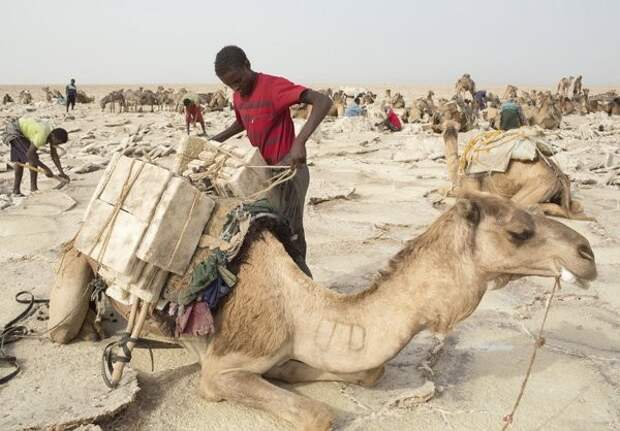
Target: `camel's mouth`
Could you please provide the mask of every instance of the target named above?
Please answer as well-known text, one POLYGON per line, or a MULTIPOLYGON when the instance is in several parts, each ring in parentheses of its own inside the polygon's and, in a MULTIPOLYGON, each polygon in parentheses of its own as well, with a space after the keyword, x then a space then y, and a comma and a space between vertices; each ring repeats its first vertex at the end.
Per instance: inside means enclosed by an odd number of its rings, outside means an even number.
POLYGON ((590 280, 580 277, 575 274, 566 268, 561 266, 560 273, 560 279, 565 282, 576 285, 584 289, 588 289, 590 286, 590 280))

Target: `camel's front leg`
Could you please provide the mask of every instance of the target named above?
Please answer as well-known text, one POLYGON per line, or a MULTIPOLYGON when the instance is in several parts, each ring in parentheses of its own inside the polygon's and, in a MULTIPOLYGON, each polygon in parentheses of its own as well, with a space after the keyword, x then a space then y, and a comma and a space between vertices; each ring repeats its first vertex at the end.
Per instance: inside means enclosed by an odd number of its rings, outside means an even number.
POLYGON ((366 386, 372 386, 377 383, 384 373, 384 365, 376 368, 355 373, 332 373, 322 370, 314 368, 302 362, 294 360, 290 360, 282 365, 274 367, 265 374, 265 377, 282 381, 293 384, 298 383, 324 381, 333 381, 351 383, 366 386))
POLYGON ((437 363, 441 355, 444 345, 445 338, 445 334, 434 334, 434 341, 432 346, 428 351, 426 356, 417 368, 428 374, 429 377, 433 376, 434 372, 433 368, 437 363))
POLYGON ((547 201, 555 193, 543 184, 539 183, 533 183, 524 187, 515 194, 510 200, 523 208, 527 208, 547 201))
POLYGON ((204 367, 201 382, 203 391, 208 393, 208 397, 212 399, 218 398, 237 402, 250 407, 263 410, 292 424, 296 430, 311 431, 321 431, 330 430, 333 416, 327 407, 321 403, 293 393, 269 383, 259 375, 252 372, 237 369, 228 371, 222 371, 215 374, 206 372, 204 367))

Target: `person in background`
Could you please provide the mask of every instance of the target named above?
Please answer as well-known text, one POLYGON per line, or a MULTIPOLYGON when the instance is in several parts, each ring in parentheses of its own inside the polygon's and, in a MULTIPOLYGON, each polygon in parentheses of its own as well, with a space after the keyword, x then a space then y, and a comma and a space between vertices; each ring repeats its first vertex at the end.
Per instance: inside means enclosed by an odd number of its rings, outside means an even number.
POLYGON ((71 110, 74 110, 75 105, 77 96, 77 88, 75 84, 75 79, 71 79, 69 84, 66 87, 66 111, 68 114, 69 108, 69 106, 71 106, 71 110))
POLYGON ((213 137, 215 141, 222 142, 245 130, 251 145, 259 148, 260 152, 267 164, 289 166, 296 170, 293 178, 275 188, 268 198, 271 204, 288 222, 294 236, 292 243, 301 257, 295 261, 307 275, 312 275, 305 261, 307 249, 303 224, 304 203, 309 184, 309 172, 306 162, 306 142, 325 117, 332 105, 331 99, 327 96, 311 89, 295 84, 284 78, 254 71, 244 51, 236 46, 226 46, 217 53, 215 60, 215 71, 220 80, 234 91, 233 104, 236 119, 227 129, 213 137), (311 113, 296 137, 289 107, 299 103, 312 105, 311 113))
POLYGON ((519 128, 528 124, 521 107, 514 99, 510 99, 501 105, 500 112, 500 119, 499 124, 500 126, 500 130, 508 130, 512 129, 519 128))
POLYGON ((186 129, 189 136, 190 132, 190 123, 195 127, 197 121, 201 126, 203 133, 201 134, 206 135, 206 130, 199 99, 196 95, 189 94, 185 96, 183 100, 183 104, 185 108, 186 129))
POLYGON ((486 90, 480 90, 475 92, 473 96, 475 103, 476 103, 479 110, 484 110, 486 107, 486 97, 487 95, 486 90))
MULTIPOLYGON (((14 163, 14 170, 15 174, 13 192, 14 196, 23 196, 20 188, 24 169, 24 165, 28 164, 35 169, 39 168, 44 170, 47 177, 54 177, 51 169, 39 160, 38 151, 49 144, 51 157, 58 170, 60 177, 68 181, 69 177, 64 173, 56 147, 68 141, 68 132, 62 128, 52 128, 45 122, 26 117, 22 117, 17 120, 11 121, 7 124, 4 140, 10 147, 10 161, 14 163)), ((30 188, 32 193, 38 191, 37 180, 37 173, 34 169, 30 171, 30 188)))
POLYGON ((402 125, 400 120, 397 114, 393 110, 390 105, 386 104, 383 108, 384 112, 386 116, 385 120, 374 125, 376 126, 385 128, 392 132, 396 132, 402 130, 402 125))
POLYGON ((360 105, 360 98, 358 97, 354 97, 352 103, 347 106, 345 110, 344 115, 346 117, 354 117, 361 116, 363 115, 363 111, 361 106, 360 105))

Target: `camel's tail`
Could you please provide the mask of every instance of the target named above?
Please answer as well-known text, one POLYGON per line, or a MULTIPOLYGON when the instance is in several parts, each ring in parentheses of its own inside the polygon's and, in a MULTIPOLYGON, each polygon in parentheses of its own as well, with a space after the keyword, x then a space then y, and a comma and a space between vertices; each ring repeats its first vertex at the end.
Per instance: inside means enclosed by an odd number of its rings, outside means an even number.
POLYGON ((445 148, 445 156, 448 168, 448 176, 451 182, 454 187, 458 186, 457 182, 458 178, 458 166, 459 162, 458 149, 458 124, 454 121, 446 121, 444 125, 444 131, 443 135, 445 148))

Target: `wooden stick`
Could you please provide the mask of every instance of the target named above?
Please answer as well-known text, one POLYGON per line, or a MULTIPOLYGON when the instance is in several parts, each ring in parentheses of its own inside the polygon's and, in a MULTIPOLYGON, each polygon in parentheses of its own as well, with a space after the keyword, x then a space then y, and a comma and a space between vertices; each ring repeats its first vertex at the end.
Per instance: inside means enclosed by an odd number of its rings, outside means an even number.
POLYGON ((131 307, 129 317, 128 315, 126 331, 129 335, 132 332, 136 317, 139 303, 139 298, 138 298, 131 294, 130 298, 134 300, 134 302, 131 307))
MULTIPOLYGON (((143 327, 150 307, 148 303, 144 302, 142 305, 141 309, 131 333, 130 339, 137 339, 141 332, 143 327)), ((125 366, 125 362, 119 362, 114 363, 112 377, 110 381, 113 387, 116 387, 120 381, 125 366)), ((127 349, 131 352, 137 343, 129 340, 126 345, 127 349)))
MULTIPOLYGON (((30 170, 34 172, 40 173, 45 175, 46 171, 43 169, 38 167, 34 167, 29 164, 25 164, 20 162, 15 162, 13 163, 17 165, 30 170)), ((56 186, 56 190, 57 189, 64 187, 69 181, 59 176, 53 174, 53 178, 57 180, 60 184, 56 186)))

